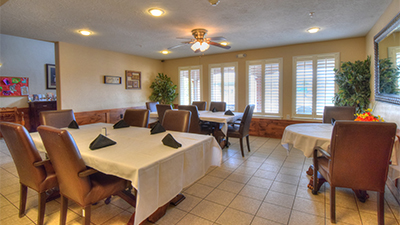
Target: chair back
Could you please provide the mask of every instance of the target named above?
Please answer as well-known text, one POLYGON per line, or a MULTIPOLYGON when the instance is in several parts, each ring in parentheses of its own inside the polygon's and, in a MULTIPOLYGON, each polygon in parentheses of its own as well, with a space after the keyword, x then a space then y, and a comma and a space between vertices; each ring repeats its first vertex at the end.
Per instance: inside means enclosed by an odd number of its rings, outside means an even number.
POLYGON ((191 116, 190 123, 189 132, 192 133, 200 133, 201 129, 200 124, 200 119, 198 109, 196 105, 179 105, 178 108, 180 110, 186 110, 191 112, 191 116))
POLYGON ((42 126, 37 129, 40 135, 48 155, 51 161, 57 176, 59 183, 60 192, 68 198, 73 200, 81 205, 85 205, 85 198, 91 189, 91 186, 89 177, 79 177, 78 173, 87 169, 74 140, 68 131, 49 126, 42 126))
POLYGON ((214 110, 212 109, 215 108, 216 108, 217 111, 224 112, 226 111, 226 102, 211 102, 210 105, 210 111, 214 110))
POLYGON ((68 127, 68 126, 75 118, 74 113, 72 109, 69 109, 65 110, 54 110, 44 111, 40 112, 39 116, 40 118, 40 124, 43 125, 52 126, 58 128, 63 128, 68 127))
POLYGON ((247 105, 243 114, 243 116, 241 120, 240 128, 239 129, 239 133, 242 134, 243 137, 248 135, 249 134, 249 130, 252 117, 255 106, 256 105, 247 105))
POLYGON ((172 110, 172 106, 167 104, 157 104, 156 106, 158 114, 158 119, 160 123, 162 123, 165 111, 168 110, 172 110))
POLYGON ((188 132, 190 126, 191 112, 186 110, 167 110, 165 113, 164 118, 162 124, 163 127, 167 130, 182 132, 188 132))
POLYGON ((40 191, 40 184, 45 180, 46 176, 46 172, 44 167, 36 167, 33 165, 35 162, 42 161, 42 159, 33 142, 31 137, 25 127, 19 124, 8 122, 0 122, 0 130, 11 155, 15 164, 19 177, 21 183, 37 191, 40 191))
POLYGON ((146 107, 149 111, 150 109, 150 112, 157 112, 157 110, 156 105, 160 103, 158 102, 146 102, 146 107))
POLYGON ((396 124, 392 123, 374 122, 337 121, 336 121, 332 134, 330 149, 331 158, 329 164, 329 178, 333 186, 342 187, 347 187, 355 189, 383 192, 385 188, 389 164, 396 133, 396 124))
POLYGON ((150 112, 149 110, 145 109, 127 109, 125 112, 124 117, 124 121, 131 126, 143 127, 147 127, 149 122, 150 112))
POLYGON ((333 118, 336 120, 354 120, 355 118, 355 114, 356 112, 355 107, 345 106, 325 106, 324 108, 323 119, 323 123, 331 123, 331 119, 333 118))
POLYGON ((207 102, 205 101, 193 101, 192 104, 193 105, 197 106, 198 110, 206 110, 207 108, 207 102))

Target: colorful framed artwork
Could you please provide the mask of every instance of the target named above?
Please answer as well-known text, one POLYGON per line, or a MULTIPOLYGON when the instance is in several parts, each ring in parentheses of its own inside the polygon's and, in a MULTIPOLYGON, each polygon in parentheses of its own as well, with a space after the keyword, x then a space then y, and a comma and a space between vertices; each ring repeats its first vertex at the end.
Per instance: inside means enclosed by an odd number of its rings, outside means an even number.
POLYGON ((125 72, 126 76, 126 89, 141 89, 141 72, 134 71, 130 71, 126 70, 125 72))
POLYGON ((117 76, 113 76, 105 75, 104 78, 104 83, 107 84, 121 84, 122 82, 122 81, 121 77, 117 76))
POLYGON ((29 78, 27 77, 0 77, 0 97, 4 97, 23 96, 28 96, 29 94, 29 78))
POLYGON ((56 76, 55 65, 53 64, 46 64, 46 89, 56 89, 56 76))

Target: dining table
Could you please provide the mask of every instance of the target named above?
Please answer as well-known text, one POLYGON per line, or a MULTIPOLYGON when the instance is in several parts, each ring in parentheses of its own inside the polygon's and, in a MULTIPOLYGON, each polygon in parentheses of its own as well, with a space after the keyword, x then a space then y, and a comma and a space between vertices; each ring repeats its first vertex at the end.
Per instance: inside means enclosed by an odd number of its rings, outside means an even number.
MULTIPOLYGON (((86 165, 106 174, 117 176, 130 181, 137 192, 136 197, 136 208, 132 218, 134 218, 134 224, 139 224, 155 212, 161 207, 167 204, 182 191, 182 189, 189 186, 202 177, 211 166, 220 166, 222 158, 222 152, 220 147, 212 136, 170 131, 154 134, 150 134, 150 129, 146 128, 130 127, 114 129, 113 124, 103 123, 94 123, 96 124, 81 125, 79 129, 63 128, 69 132, 75 141, 82 157, 86 165), (116 142, 114 145, 94 150, 89 149, 90 144, 101 132, 108 138, 116 142), (163 144, 162 140, 169 132, 176 141, 183 145, 178 148, 173 148, 163 144)), ((42 152, 46 152, 40 136, 37 132, 31 134, 33 140, 38 150, 42 152)))
MULTIPOLYGON (((281 144, 289 153, 292 148, 298 149, 303 152, 304 156, 308 158, 313 157, 313 152, 315 147, 319 147, 326 151, 326 152, 330 152, 330 146, 333 127, 332 123, 301 123, 289 125, 285 129, 281 140, 281 144)), ((392 151, 390 168, 391 166, 395 171, 400 169, 398 164, 400 153, 399 155, 400 147, 399 140, 396 136, 396 140, 392 151)), ((361 201, 365 201, 368 196, 365 191, 355 190, 356 195, 361 201)), ((307 172, 308 176, 313 174, 313 165, 311 165, 307 172)), ((398 177, 390 177, 395 179, 400 177, 400 173, 391 173, 396 175, 398 177)), ((310 182, 309 186, 312 186, 312 182, 310 182)))
MULTIPOLYGON (((213 135, 222 148, 224 148, 227 143, 226 144, 225 137, 227 136, 228 128, 228 124, 234 122, 239 119, 240 119, 244 116, 242 112, 231 112, 235 115, 225 115, 225 112, 219 111, 220 112, 215 112, 204 110, 198 110, 199 114, 200 120, 208 122, 214 123, 214 130, 213 135)), ((151 112, 150 114, 150 118, 158 118, 158 116, 157 112, 151 112)))

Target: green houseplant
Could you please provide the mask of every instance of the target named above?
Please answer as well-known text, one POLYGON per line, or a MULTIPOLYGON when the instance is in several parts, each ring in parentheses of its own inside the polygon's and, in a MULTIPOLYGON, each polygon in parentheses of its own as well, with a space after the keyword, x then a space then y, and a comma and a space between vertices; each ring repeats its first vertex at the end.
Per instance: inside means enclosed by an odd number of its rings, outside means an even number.
POLYGON ((150 88, 154 89, 153 90, 150 97, 149 98, 151 101, 158 102, 161 104, 172 104, 175 99, 178 95, 178 93, 176 93, 176 90, 177 86, 173 84, 171 78, 166 75, 162 73, 158 73, 158 75, 152 83, 150 87, 150 88))
POLYGON ((393 62, 391 62, 389 58, 384 58, 386 59, 380 59, 379 62, 379 91, 380 93, 393 94, 398 94, 399 92, 398 82, 399 76, 399 68, 397 68, 393 66, 393 62))
POLYGON ((338 91, 333 99, 335 106, 355 106, 358 113, 365 111, 369 107, 371 91, 370 88, 370 76, 371 78, 370 67, 371 61, 369 55, 366 60, 362 61, 350 62, 346 62, 342 63, 340 72, 337 68, 334 69, 335 73, 335 81, 338 86, 338 91))

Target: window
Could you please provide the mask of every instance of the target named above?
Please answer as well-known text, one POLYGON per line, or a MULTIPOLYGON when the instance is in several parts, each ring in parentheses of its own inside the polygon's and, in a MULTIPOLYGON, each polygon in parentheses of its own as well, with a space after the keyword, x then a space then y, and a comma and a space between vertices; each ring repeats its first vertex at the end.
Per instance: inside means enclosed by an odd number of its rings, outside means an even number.
POLYGON ((281 95, 282 63, 282 59, 275 59, 255 61, 247 61, 248 95, 248 104, 254 104, 255 106, 254 112, 256 113, 270 115, 281 115, 281 95))
POLYGON ((236 85, 237 75, 236 77, 237 69, 237 63, 230 63, 228 64, 218 64, 210 65, 210 76, 211 102, 220 102, 222 101, 227 103, 227 110, 236 110, 235 106, 236 104, 236 85))
POLYGON ((294 57, 293 59, 294 83, 294 109, 293 116, 296 117, 321 118, 323 114, 324 106, 334 106, 333 99, 335 92, 335 84, 334 80, 335 76, 334 68, 339 68, 339 53, 334 53, 330 54, 294 57))
POLYGON ((194 101, 200 101, 201 99, 201 71, 200 66, 192 66, 190 67, 181 67, 179 68, 180 80, 180 94, 179 92, 180 100, 180 104, 183 105, 189 105, 194 101))
MULTIPOLYGON (((388 57, 389 57, 391 62, 393 63, 393 67, 395 68, 400 67, 400 48, 399 46, 395 46, 393 47, 388 47, 388 57)), ((400 79, 398 79, 398 87, 400 87, 400 79)))

